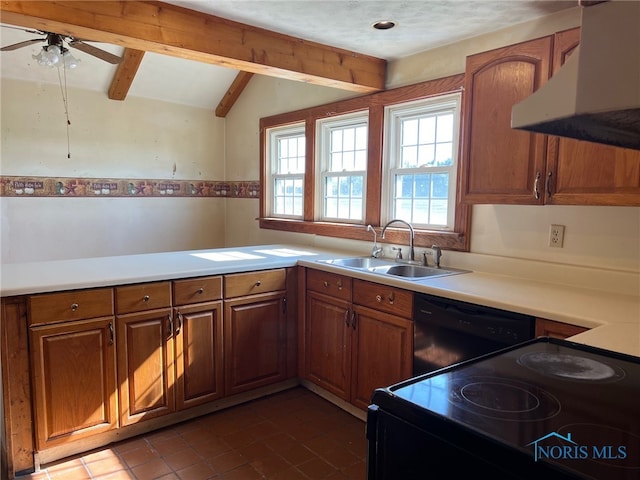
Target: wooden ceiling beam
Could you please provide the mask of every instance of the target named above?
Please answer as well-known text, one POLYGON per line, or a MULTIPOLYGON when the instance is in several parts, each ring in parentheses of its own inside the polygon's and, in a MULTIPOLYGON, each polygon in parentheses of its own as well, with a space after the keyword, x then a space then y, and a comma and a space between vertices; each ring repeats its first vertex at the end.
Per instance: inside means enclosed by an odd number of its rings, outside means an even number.
POLYGON ((224 118, 231 109, 247 85, 249 81, 254 74, 250 72, 246 72, 240 71, 225 94, 218 105, 215 111, 216 116, 224 118))
POLYGON ((300 81, 362 93, 385 90, 386 62, 381 59, 297 38, 157 1, 15 1, 1 0, 0 5, 0 20, 4 23, 63 34, 89 40, 120 45, 130 49, 155 52, 192 60, 210 63, 238 70, 300 81))
POLYGON ((144 51, 125 48, 121 61, 118 66, 108 91, 108 98, 114 100, 124 100, 132 84, 141 62, 145 52, 144 51))

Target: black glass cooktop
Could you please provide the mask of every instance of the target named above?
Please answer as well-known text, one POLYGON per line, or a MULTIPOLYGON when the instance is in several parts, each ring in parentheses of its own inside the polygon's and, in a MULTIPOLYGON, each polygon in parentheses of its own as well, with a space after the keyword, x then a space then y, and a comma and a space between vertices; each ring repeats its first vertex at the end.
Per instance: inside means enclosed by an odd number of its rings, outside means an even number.
POLYGON ((453 427, 470 429, 516 449, 530 453, 536 461, 554 462, 590 478, 605 478, 640 479, 640 358, 610 352, 556 339, 540 338, 513 347, 416 378, 389 388, 388 392, 405 403, 448 421, 453 427))

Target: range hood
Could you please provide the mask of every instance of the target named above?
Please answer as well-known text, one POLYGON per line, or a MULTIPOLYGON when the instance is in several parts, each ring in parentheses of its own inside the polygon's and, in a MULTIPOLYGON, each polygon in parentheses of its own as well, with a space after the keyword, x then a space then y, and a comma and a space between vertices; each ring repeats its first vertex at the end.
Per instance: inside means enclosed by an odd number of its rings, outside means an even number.
POLYGON ((514 128, 640 150, 640 1, 614 0, 582 8, 582 17, 580 46, 573 53, 562 68, 542 87, 526 99, 513 107, 511 126, 514 128))

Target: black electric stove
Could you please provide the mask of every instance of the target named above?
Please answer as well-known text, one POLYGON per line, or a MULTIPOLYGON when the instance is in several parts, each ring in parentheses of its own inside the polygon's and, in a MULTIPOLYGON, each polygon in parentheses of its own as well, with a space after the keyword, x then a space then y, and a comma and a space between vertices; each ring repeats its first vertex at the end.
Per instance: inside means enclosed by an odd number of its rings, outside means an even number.
POLYGON ((426 478, 429 471, 446 471, 455 478, 485 474, 498 478, 538 479, 543 478, 633 479, 640 480, 640 358, 560 340, 543 337, 439 370, 375 392, 369 409, 367 424, 369 480, 426 478))

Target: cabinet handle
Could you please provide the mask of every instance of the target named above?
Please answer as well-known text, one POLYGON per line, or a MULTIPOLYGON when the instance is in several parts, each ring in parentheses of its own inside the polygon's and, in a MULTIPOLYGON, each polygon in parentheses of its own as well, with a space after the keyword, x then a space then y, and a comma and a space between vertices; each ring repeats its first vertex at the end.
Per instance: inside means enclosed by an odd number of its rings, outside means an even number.
POLYGON ((541 175, 542 174, 538 171, 536 174, 536 179, 535 177, 533 192, 536 200, 538 200, 540 198, 540 194, 538 186, 541 175))
POLYGON ((551 181, 552 173, 551 171, 547 173, 547 178, 545 184, 545 188, 547 196, 550 197, 552 196, 551 189, 551 181))
POLYGON ((384 300, 384 297, 381 295, 376 295, 376 297, 375 297, 377 302, 380 303, 384 300))
POLYGON ((355 331, 356 327, 356 314, 355 309, 352 313, 351 318, 351 325, 355 331))
POLYGON ((169 326, 169 330, 168 328, 169 333, 167 338, 171 338, 173 334, 173 318, 171 314, 168 315, 169 326))
POLYGON ((349 319, 350 315, 350 311, 351 310, 347 309, 344 316, 345 318, 345 324, 348 328, 350 326, 350 322, 349 319))
POLYGON ((197 290, 197 294, 203 294, 204 292, 204 288, 201 287, 197 290))
POLYGON ((392 305, 394 304, 395 297, 394 296, 394 292, 391 292, 389 296, 389 304, 392 305))
POLYGON ((109 344, 112 345, 113 345, 114 341, 114 333, 113 322, 109 322, 108 326, 109 332, 109 344))
POLYGON ((143 298, 143 302, 148 302, 150 300, 150 296, 149 295, 145 295, 143 298))
POLYGON ((71 304, 71 307, 70 307, 73 312, 77 311, 79 307, 79 304, 75 303, 71 304))
POLYGON ((327 288, 329 287, 329 283, 326 281, 324 281, 323 284, 324 287, 327 288))
POLYGON ((258 287, 261 285, 261 281, 259 280, 255 282, 255 286, 258 287))
POLYGON ((177 314, 177 323, 175 333, 175 335, 179 335, 182 328, 183 322, 183 316, 180 311, 177 314))
POLYGON ((337 282, 337 284, 338 290, 342 290, 343 284, 341 279, 340 278, 337 282))

